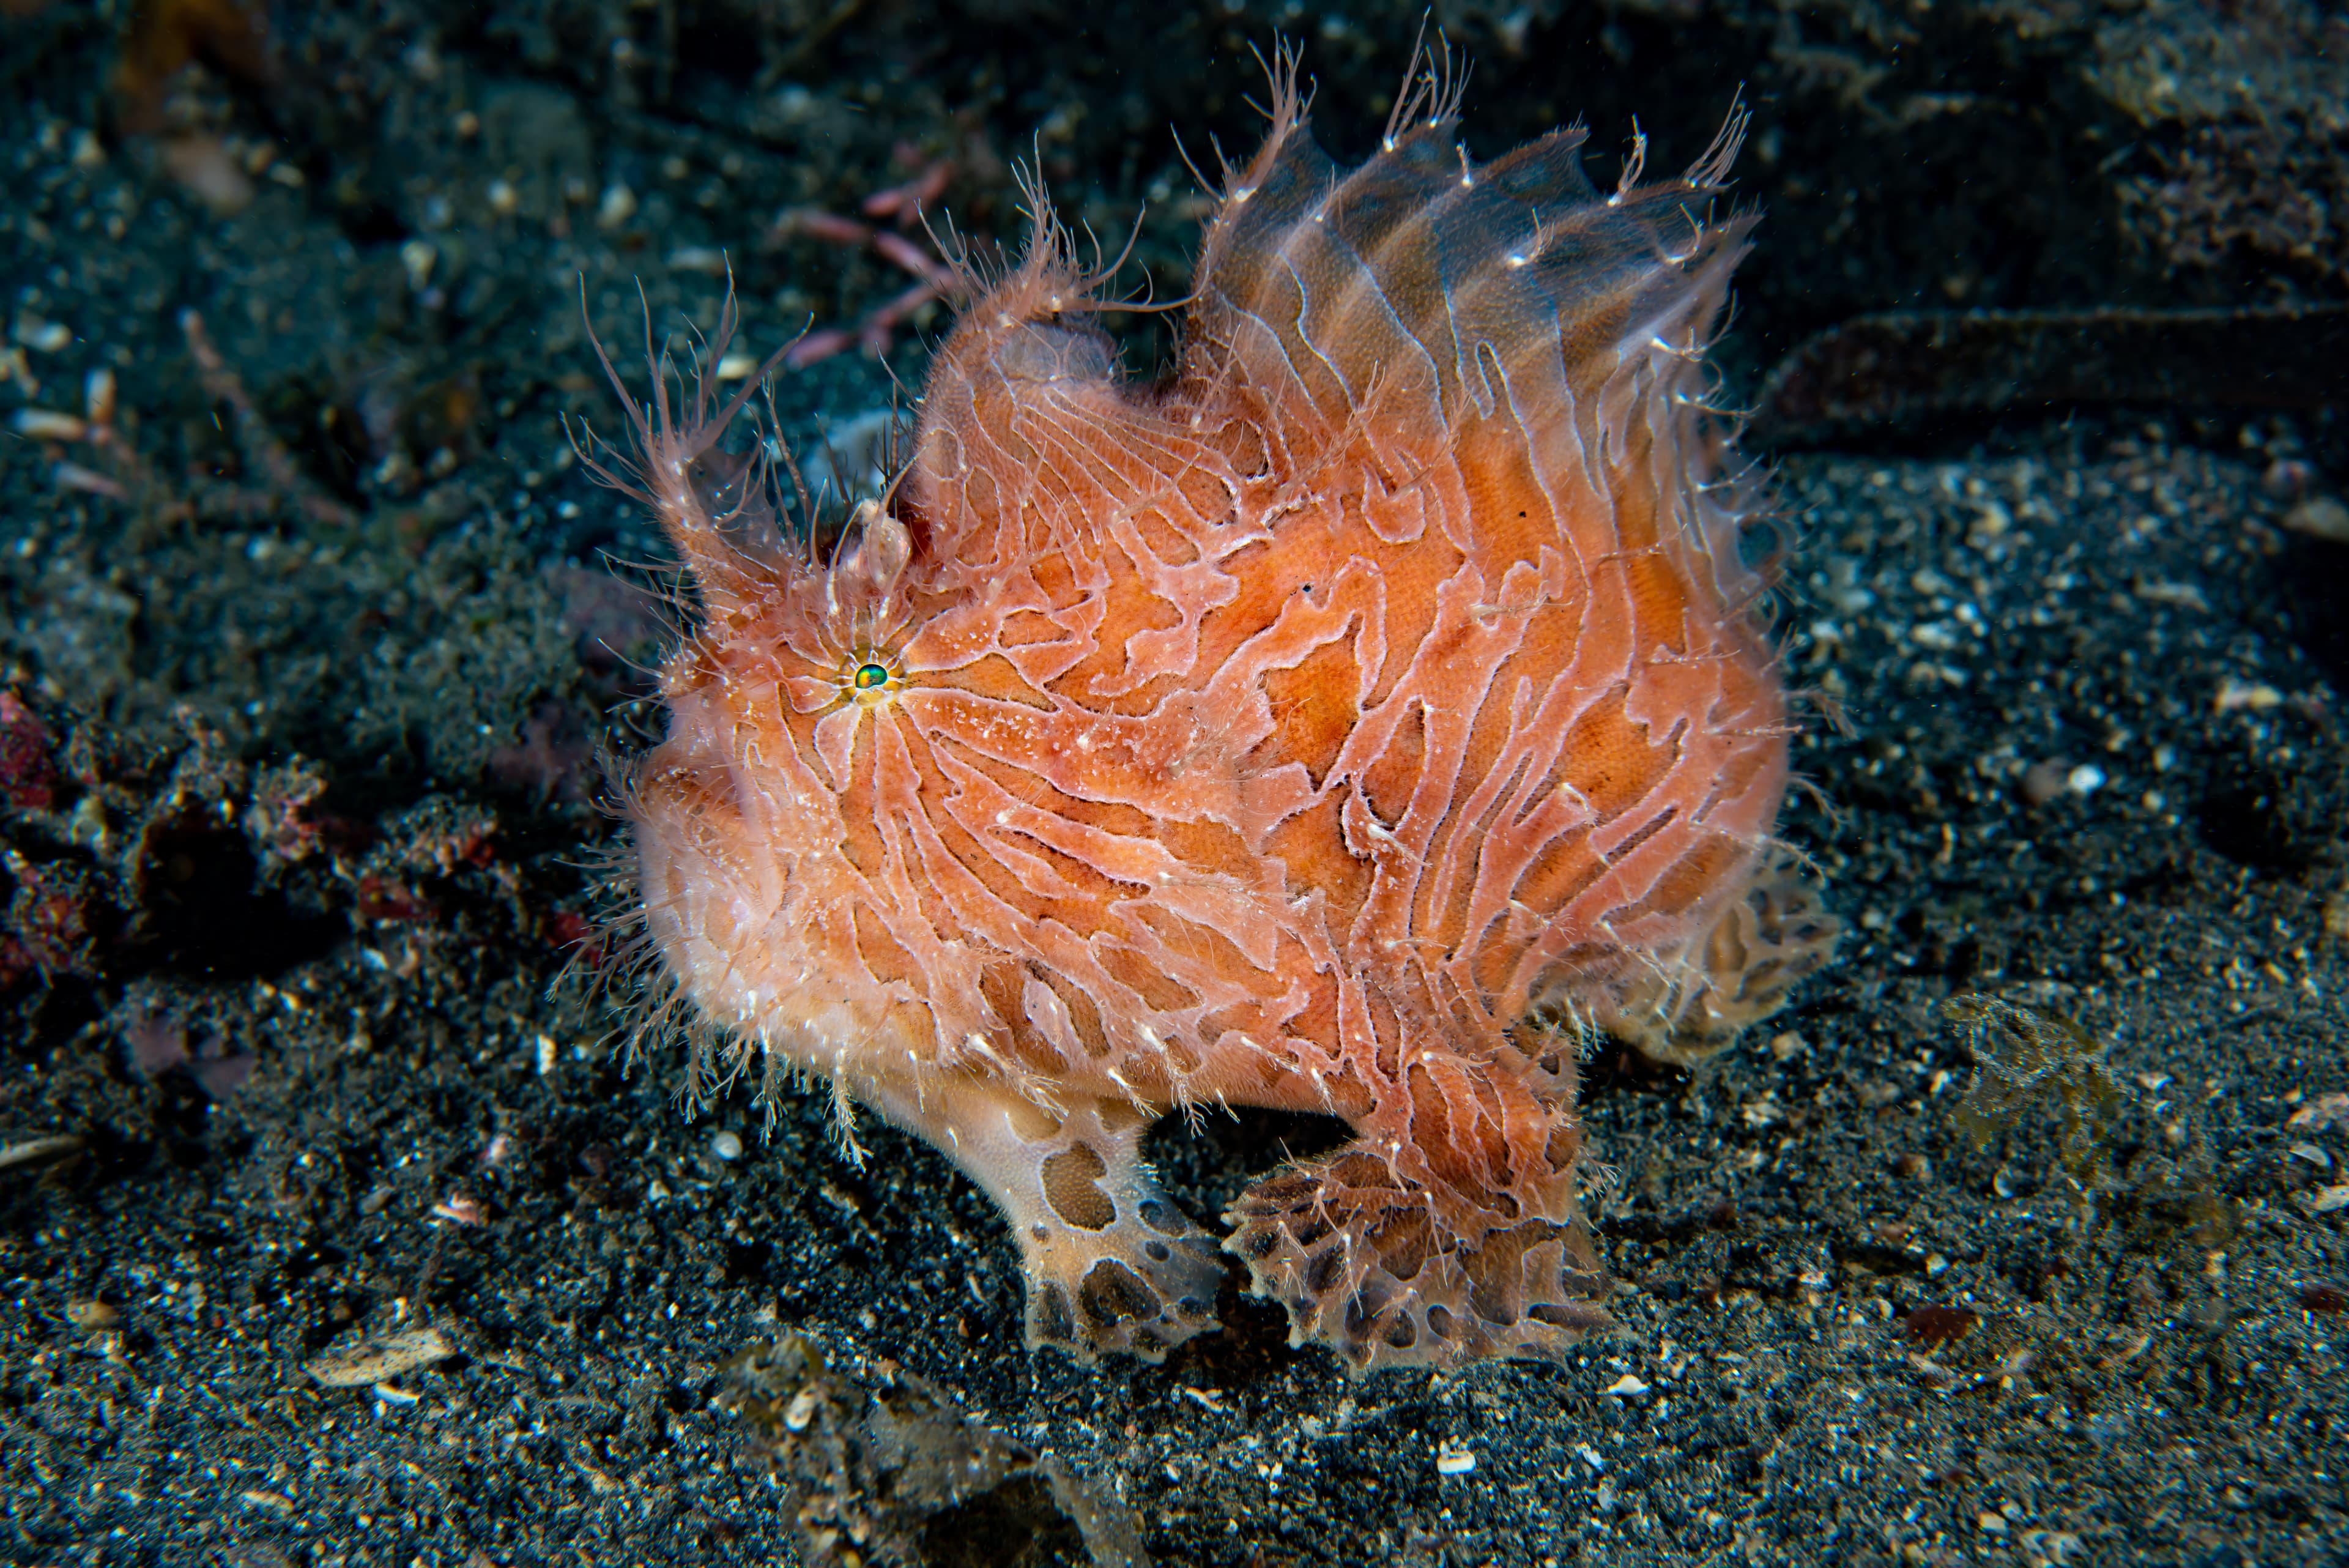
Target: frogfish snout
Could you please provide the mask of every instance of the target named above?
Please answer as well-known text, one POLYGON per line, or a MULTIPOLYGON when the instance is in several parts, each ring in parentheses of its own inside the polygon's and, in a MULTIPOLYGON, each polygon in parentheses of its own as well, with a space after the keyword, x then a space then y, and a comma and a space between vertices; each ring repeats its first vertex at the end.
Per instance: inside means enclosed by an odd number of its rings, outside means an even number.
POLYGON ((1376 157, 1339 169, 1307 133, 1294 62, 1280 61, 1266 144, 1226 182, 1205 239, 1177 374, 1147 389, 1123 381, 1093 318, 1100 296, 1042 205, 1023 262, 972 294, 932 363, 904 472, 821 551, 751 483, 715 502, 694 474, 742 404, 631 407, 642 452, 630 485, 652 505, 690 571, 700 615, 663 670, 668 732, 626 780, 647 966, 695 1033, 696 1090, 747 1066, 831 1085, 848 1130, 859 1106, 935 1144, 998 1200, 1026 1264, 1030 1343, 1153 1356, 1214 1325, 1226 1252, 1290 1315, 1294 1340, 1327 1343, 1355 1368, 1550 1352, 1605 1323, 1606 1277, 1582 1213, 1577 1045, 1601 1030, 1671 1062, 1716 1051, 1828 957, 1837 928, 1772 836, 1788 775, 1788 702, 1756 603, 1769 585, 1740 546, 1760 499, 1706 403, 1705 355, 1754 220, 1720 210, 1740 123, 1682 177, 1595 191, 1568 130, 1477 165, 1459 148, 1443 61, 1417 67, 1376 157), (1351 1124, 1353 1143, 1269 1173, 1232 1204, 1220 1247, 1154 1183, 1137 1146, 1160 1115, 1208 1104, 1327 1113, 1351 1124))

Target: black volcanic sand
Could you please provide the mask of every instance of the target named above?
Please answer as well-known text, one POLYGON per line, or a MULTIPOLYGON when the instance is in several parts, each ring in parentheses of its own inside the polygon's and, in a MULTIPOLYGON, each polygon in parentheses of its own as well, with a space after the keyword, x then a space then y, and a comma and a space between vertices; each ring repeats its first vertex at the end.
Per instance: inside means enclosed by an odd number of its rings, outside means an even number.
MULTIPOLYGON (((850 323, 906 281, 874 255, 771 233, 786 205, 841 212, 952 155, 945 204, 983 235, 1016 229, 1004 155, 1038 147, 1070 210, 1119 237, 1156 189, 1140 254, 1173 297, 1198 202, 1164 125, 1249 145, 1240 39, 1303 36, 1340 143, 1374 128, 1417 16, 1185 11, 1169 45, 1074 30, 1049 5, 930 20, 907 8, 512 5, 278 17, 274 68, 247 69, 199 24, 232 5, 157 5, 147 22, 224 66, 155 86, 95 7, 16 5, 0 24, 0 282, 7 286, 0 472, 0 1555, 23 1563, 2330 1563, 2349 1555, 2341 1342, 2349 1332, 2349 545, 2320 539, 2338 425, 2322 410, 2113 410, 1970 430, 1880 430, 1775 462, 1795 550, 1780 613, 1790 675, 1813 696, 1786 835, 1818 861, 1850 937, 1784 1017, 1693 1075, 1590 1059, 1589 1137, 1614 1179, 1594 1197, 1623 1330, 1556 1365, 1354 1378, 1249 1300, 1164 1366, 1081 1367, 1021 1349, 1017 1262, 990 1206, 931 1152, 867 1123, 859 1170, 817 1098, 682 1114, 672 1061, 622 1062, 614 1011, 574 971, 614 827, 596 809, 597 748, 642 745, 662 612, 605 555, 659 568, 659 542, 568 456, 564 417, 618 426, 579 318, 638 358, 637 286, 665 338, 715 321, 730 253, 759 352, 805 321, 850 323), (2029 1009, 2065 1054, 1976 1141, 1960 1124, 1981 1045, 1941 1013, 1971 993, 2029 1009), (119 411, 102 442, 19 410, 78 415, 105 369, 119 411), (192 308, 243 392, 205 373, 178 319, 192 308)), ((1743 285, 1749 363, 1844 316, 1899 305, 2214 304, 2333 297, 2323 244, 2290 262, 2299 209, 2262 185, 2223 213, 2180 172, 2156 234, 2122 186, 2240 153, 2243 119, 2195 71, 2265 72, 2307 167, 2323 164, 2324 59, 2194 48, 2185 8, 2168 88, 2120 67, 2155 54, 2151 12, 1836 6, 1801 16, 1690 4, 1455 17, 1480 66, 1469 121, 1481 151, 1588 107, 1602 179, 1643 102, 1660 168, 1694 157, 1738 79, 1758 111, 1753 196, 1772 210, 1743 285), (2191 219, 2235 239, 2198 271, 2176 229, 2191 219)), ((1328 1127, 1260 1116, 1161 1129, 1154 1154, 1196 1215, 1328 1127)), ((918 381, 924 337, 907 332, 885 367, 851 353, 778 382, 788 430, 854 418, 918 381)), ((2240 36, 2323 43, 2339 23, 2275 5, 2240 36)))

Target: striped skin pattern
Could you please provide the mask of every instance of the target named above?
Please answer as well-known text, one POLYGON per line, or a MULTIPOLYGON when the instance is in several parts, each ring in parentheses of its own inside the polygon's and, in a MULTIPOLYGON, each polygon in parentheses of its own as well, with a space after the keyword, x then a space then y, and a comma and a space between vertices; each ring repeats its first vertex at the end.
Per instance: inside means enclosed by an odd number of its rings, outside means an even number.
POLYGON ((906 471, 825 556, 790 544, 755 486, 713 492, 705 459, 738 407, 637 410, 638 483, 688 564, 702 617, 664 671, 669 732, 628 783, 647 959, 700 1030, 694 1092, 750 1066, 831 1082, 847 1129, 858 1105, 930 1140, 998 1199, 1024 1254, 1030 1344, 1156 1356, 1215 1323, 1218 1252, 1139 1161, 1140 1135, 1170 1108, 1249 1105, 1342 1116, 1357 1141, 1268 1175, 1226 1216, 1255 1288, 1357 1368, 1546 1353, 1607 1322, 1604 1278, 1580 1212, 1575 1043, 1603 1027, 1671 1060, 1700 1055, 1777 1003, 1834 936, 1769 839, 1787 776, 1787 709, 1738 541, 1749 488, 1727 477, 1700 363, 1752 220, 1712 215, 1733 134, 1684 178, 1595 192, 1569 130, 1477 167, 1458 145, 1442 63, 1417 69, 1380 154, 1348 172, 1307 134, 1293 60, 1282 60, 1266 145, 1227 182, 1206 242, 1179 375, 1154 389, 1122 381, 1064 235, 1041 217, 1021 265, 974 291, 930 370, 906 471))

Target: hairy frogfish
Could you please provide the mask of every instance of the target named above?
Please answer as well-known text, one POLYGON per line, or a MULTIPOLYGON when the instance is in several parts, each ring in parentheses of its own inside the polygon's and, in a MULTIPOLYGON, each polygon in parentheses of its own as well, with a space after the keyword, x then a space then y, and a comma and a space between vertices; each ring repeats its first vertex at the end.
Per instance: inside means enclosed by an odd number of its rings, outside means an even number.
POLYGON ((1417 65, 1375 157, 1341 170, 1311 140, 1293 58, 1277 62, 1265 145, 1224 178, 1187 304, 1178 367, 1155 386, 1128 382, 1096 320, 1108 303, 1040 199, 1024 258, 980 277, 933 358, 900 473, 819 545, 759 476, 729 470, 718 442, 742 406, 701 389, 673 407, 665 364, 631 419, 640 451, 626 483, 653 507, 689 575, 693 622, 662 670, 667 736, 624 777, 644 967, 693 1034, 693 1094, 754 1069, 771 1096, 786 1078, 830 1082, 846 1129, 859 1106, 936 1146, 1000 1205, 1025 1263, 1030 1344, 1155 1358, 1216 1324, 1219 1247, 1154 1181, 1138 1143, 1170 1109, 1253 1106, 1342 1117, 1353 1141, 1265 1175, 1223 1217, 1254 1289, 1356 1369, 1549 1353, 1607 1324, 1607 1278, 1585 1220, 1577 1047, 1600 1031, 1680 1063, 1717 1049, 1827 957, 1837 929, 1772 834, 1788 779, 1789 703, 1757 605, 1768 589, 1757 484, 1733 460, 1703 362, 1754 219, 1716 211, 1739 122, 1683 177, 1596 191, 1568 130, 1479 165, 1455 140, 1457 99, 1440 61, 1417 65))

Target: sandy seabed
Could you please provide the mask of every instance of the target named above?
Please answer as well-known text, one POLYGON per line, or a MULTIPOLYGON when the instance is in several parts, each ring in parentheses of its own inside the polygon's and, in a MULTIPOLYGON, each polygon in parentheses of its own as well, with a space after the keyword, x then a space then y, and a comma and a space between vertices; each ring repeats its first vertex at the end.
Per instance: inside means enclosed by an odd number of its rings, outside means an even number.
MULTIPOLYGON (((2348 548, 2283 526, 2328 481, 2285 423, 2156 410, 2008 421, 1976 444, 1853 438, 1775 462, 1795 548, 1779 614, 1790 679, 1813 695, 1786 835, 1816 859, 1851 931, 1838 961, 1755 1038, 1691 1076, 1593 1055, 1587 1124, 1614 1181, 1594 1202, 1623 1330, 1558 1364, 1350 1378, 1327 1353, 1288 1349, 1277 1311, 1226 1293, 1226 1328, 1158 1366, 1082 1367, 1020 1347, 1018 1262, 988 1204, 927 1148, 869 1125, 853 1168, 818 1097, 682 1115, 668 1060, 622 1061, 609 1008, 564 967, 594 933, 597 747, 641 744, 658 605, 600 554, 654 559, 647 529, 569 462, 560 416, 611 420, 578 320, 629 334, 640 276, 658 327, 716 317, 719 244, 745 247, 754 337, 778 342, 803 311, 847 321, 904 282, 869 254, 727 235, 725 213, 854 200, 894 177, 890 136, 935 107, 806 96, 737 140, 472 50, 320 31, 398 78, 358 92, 384 127, 367 164, 289 88, 196 83, 161 133, 109 130, 109 27, 50 16, 5 24, 47 63, 0 103, 0 273, 12 320, 0 460, 0 1555, 28 1563, 2331 1563, 2349 1556, 2341 1343, 2349 1305, 2349 748, 2341 732, 2348 548), (2079 1026, 2063 1063, 1971 1137, 1981 1046, 1943 1008, 1981 993, 2079 1026), (362 180, 399 220, 356 218, 336 179, 362 180), (207 145, 234 177, 224 197, 186 166, 207 145), (89 428, 95 372, 112 377, 112 423, 89 428)), ((1195 1215, 1327 1127, 1260 1116, 1162 1128, 1153 1152, 1195 1215)), ((786 421, 846 421, 888 400, 882 368, 849 354, 779 388, 786 421)), ((926 318, 907 323, 890 365, 917 378, 926 318)))

